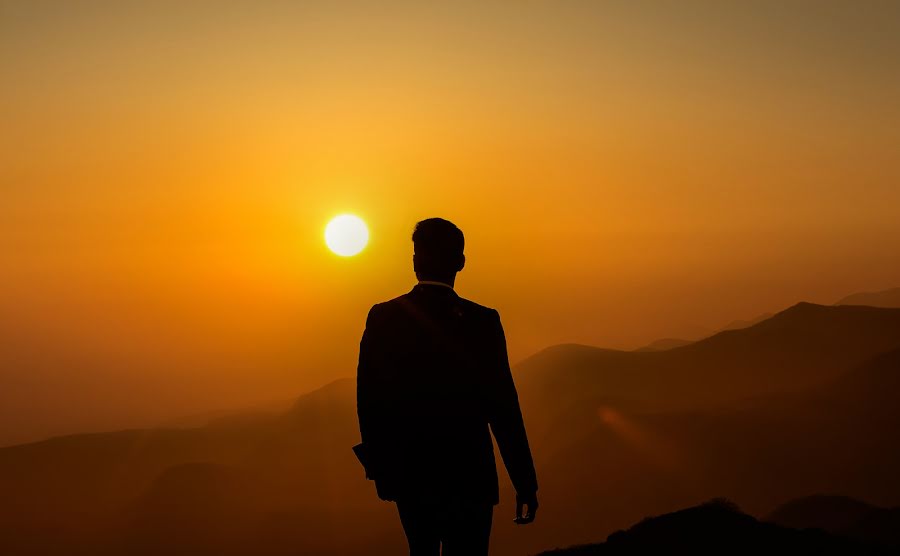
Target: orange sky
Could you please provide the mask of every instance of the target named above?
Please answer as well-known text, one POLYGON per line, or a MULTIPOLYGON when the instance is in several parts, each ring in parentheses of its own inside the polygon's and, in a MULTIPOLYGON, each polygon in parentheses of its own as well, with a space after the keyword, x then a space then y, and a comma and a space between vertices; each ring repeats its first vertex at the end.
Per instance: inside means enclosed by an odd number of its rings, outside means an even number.
POLYGON ((455 221, 467 235, 468 266, 458 281, 460 294, 502 310, 513 361, 559 341, 630 349, 663 336, 693 336, 803 300, 830 303, 850 292, 900 286, 900 14, 896 3, 757 2, 741 7, 709 2, 636 7, 632 2, 460 3, 445 5, 311 2, 299 7, 273 2, 120 5, 22 2, 0 6, 0 234, 1 342, 0 443, 58 432, 139 425, 218 408, 284 399, 354 370, 357 344, 368 305, 406 291, 412 284, 410 232, 417 219, 439 215, 455 221), (343 260, 326 251, 321 230, 339 212, 356 212, 370 225, 371 243, 361 256, 343 260))

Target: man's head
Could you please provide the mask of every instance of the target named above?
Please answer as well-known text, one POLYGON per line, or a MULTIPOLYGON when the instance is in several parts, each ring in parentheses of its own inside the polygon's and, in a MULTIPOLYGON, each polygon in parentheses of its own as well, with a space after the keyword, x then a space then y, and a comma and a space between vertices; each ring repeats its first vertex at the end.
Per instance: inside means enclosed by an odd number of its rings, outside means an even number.
POLYGON ((444 219, 438 218, 430 218, 416 223, 412 238, 414 245, 414 268, 417 278, 421 280, 433 280, 453 283, 456 273, 463 269, 465 263, 464 250, 464 237, 462 231, 452 223, 444 219))

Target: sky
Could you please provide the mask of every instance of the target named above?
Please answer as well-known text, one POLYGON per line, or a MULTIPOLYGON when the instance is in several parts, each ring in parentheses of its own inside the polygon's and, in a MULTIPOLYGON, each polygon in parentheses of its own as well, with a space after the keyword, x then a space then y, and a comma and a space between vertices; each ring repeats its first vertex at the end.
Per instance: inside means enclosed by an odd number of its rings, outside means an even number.
POLYGON ((467 265, 457 282, 459 294, 501 311, 513 363, 549 345, 568 341, 629 350, 663 337, 697 338, 730 323, 806 301, 831 304, 848 293, 900 286, 900 8, 896 2, 350 2, 34 2, 0 2, 0 390, 0 445, 65 432, 144 426, 216 410, 282 401, 355 371, 358 342, 369 305, 403 293, 413 285, 410 233, 416 221, 433 215, 451 219, 467 234, 467 265), (371 242, 359 256, 344 259, 328 252, 322 237, 327 220, 349 211, 369 224, 371 242))

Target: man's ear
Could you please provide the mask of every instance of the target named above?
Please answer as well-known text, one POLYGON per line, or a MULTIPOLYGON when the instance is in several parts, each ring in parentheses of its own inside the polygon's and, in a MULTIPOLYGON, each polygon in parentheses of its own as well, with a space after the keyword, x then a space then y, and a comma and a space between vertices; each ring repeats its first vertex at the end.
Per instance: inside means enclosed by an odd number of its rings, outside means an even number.
POLYGON ((460 257, 458 265, 457 272, 462 271, 465 265, 465 255, 460 255, 460 257))

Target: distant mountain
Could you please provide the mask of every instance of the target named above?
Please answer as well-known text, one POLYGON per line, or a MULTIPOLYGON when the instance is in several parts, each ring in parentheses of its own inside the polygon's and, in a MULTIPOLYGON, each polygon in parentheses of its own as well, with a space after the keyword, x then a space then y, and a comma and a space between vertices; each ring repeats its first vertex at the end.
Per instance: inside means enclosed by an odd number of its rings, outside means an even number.
POLYGON ((569 394, 581 399, 615 399, 658 410, 730 404, 735 401, 774 392, 795 391, 834 377, 878 354, 900 346, 900 310, 850 306, 834 307, 800 303, 748 328, 721 332, 711 337, 683 346, 656 352, 627 352, 576 345, 560 345, 549 348, 519 363, 517 379, 527 398, 531 392, 554 403, 544 411, 564 410, 569 394))
POLYGON ((779 507, 767 517, 766 521, 787 527, 799 529, 820 529, 828 533, 893 547, 900 548, 900 508, 882 508, 845 496, 835 496, 815 495, 794 500, 779 507))
POLYGON ((164 554, 205 555, 356 554, 395 554, 403 550, 403 537, 391 506, 377 500, 372 484, 366 481, 350 447, 358 441, 354 381, 345 378, 300 398, 291 410, 275 416, 243 420, 227 420, 192 429, 158 429, 69 436, 0 450, 0 554, 64 554, 73 553, 148 555, 164 554))
POLYGON ((663 351, 686 345, 693 343, 693 340, 687 340, 675 338, 664 338, 655 341, 643 347, 633 350, 638 352, 657 351, 663 351))
POLYGON ((168 419, 158 424, 158 428, 195 428, 218 422, 260 419, 276 415, 288 410, 295 403, 296 399, 281 400, 249 406, 201 412, 168 419))
MULTIPOLYGON (((647 514, 696 503, 698 497, 726 495, 760 516, 782 501, 816 492, 837 490, 888 506, 900 504, 900 486, 895 469, 900 468, 900 448, 895 437, 900 425, 900 339, 893 321, 899 310, 848 307, 830 308, 803 304, 747 329, 723 333, 718 337, 660 353, 623 353, 578 346, 558 346, 520 370, 521 395, 535 442, 548 504, 565 507, 567 511, 543 516, 546 530, 560 533, 547 536, 547 541, 558 546, 596 540, 598 533, 621 528, 647 514), (712 381, 709 393, 721 396, 719 403, 698 395, 692 403, 677 404, 657 393, 667 371, 688 381, 714 359, 726 375, 740 381, 737 372, 755 372, 741 357, 749 353, 759 366, 759 377, 770 390, 742 397, 712 381), (809 368, 809 385, 801 388, 785 388, 780 374, 809 368), (618 376, 625 369, 640 376, 629 382, 618 376), (891 331, 869 344, 884 323, 891 331), (792 343, 779 342, 777 338, 794 338, 792 343), (843 365, 825 357, 846 360, 843 365), (640 391, 643 384, 653 397, 640 391)), ((677 386, 667 389, 677 396, 677 386)))
POLYGON ((900 308, 900 287, 898 287, 876 292, 867 292, 852 294, 838 301, 835 305, 860 305, 891 308, 900 308))
POLYGON ((805 392, 768 396, 729 408, 655 413, 623 409, 611 404, 598 411, 587 406, 575 411, 555 429, 572 431, 540 469, 548 486, 567 502, 572 515, 595 516, 592 526, 581 521, 578 526, 547 516, 552 528, 565 529, 571 542, 589 542, 600 531, 618 528, 651 512, 690 504, 697 496, 725 494, 760 515, 781 501, 814 492, 838 490, 891 507, 900 502, 900 490, 895 469, 900 468, 900 450, 895 437, 900 425, 900 349, 876 357, 839 378, 805 392), (601 499, 605 511, 592 510, 601 499))
MULTIPOLYGON (((574 345, 549 347, 514 369, 539 475, 543 511, 534 527, 516 527, 509 521, 511 493, 505 492, 496 514, 493 553, 504 556, 593 541, 642 518, 724 494, 759 516, 783 501, 817 492, 838 491, 887 507, 900 505, 900 449, 895 436, 900 427, 900 309, 800 304, 748 328, 724 332, 692 344, 658 352, 626 352, 574 345)), ((0 450, 0 554, 190 555, 277 556, 300 553, 355 556, 403 553, 404 539, 392 505, 379 502, 349 448, 358 441, 354 380, 340 380, 300 398, 289 410, 276 414, 220 420, 198 428, 137 430, 62 437, 0 450)))
POLYGON ((708 331, 699 333, 695 336, 691 335, 687 337, 694 339, 670 338, 664 338, 656 340, 644 346, 633 350, 638 352, 653 351, 662 351, 690 344, 700 339, 712 336, 719 332, 730 330, 735 330, 749 327, 773 316, 773 313, 765 313, 748 320, 739 319, 732 321, 723 327, 712 333, 708 331))
POLYGON ((749 327, 768 319, 772 317, 774 313, 763 313, 751 319, 746 320, 740 319, 732 321, 722 328, 721 331, 736 330, 749 327))
POLYGON ((775 554, 843 555, 888 554, 888 548, 830 535, 822 531, 795 529, 758 521, 725 501, 714 501, 709 503, 644 520, 626 530, 614 533, 603 543, 545 552, 539 556, 568 556, 653 554, 744 555, 775 554))

